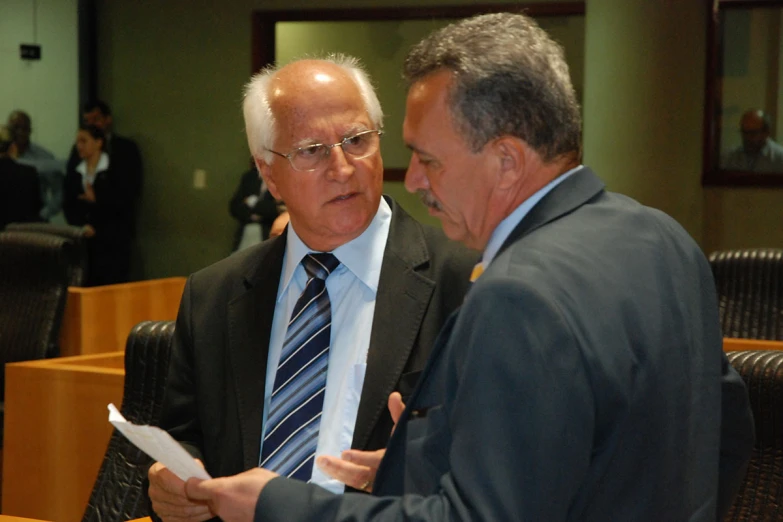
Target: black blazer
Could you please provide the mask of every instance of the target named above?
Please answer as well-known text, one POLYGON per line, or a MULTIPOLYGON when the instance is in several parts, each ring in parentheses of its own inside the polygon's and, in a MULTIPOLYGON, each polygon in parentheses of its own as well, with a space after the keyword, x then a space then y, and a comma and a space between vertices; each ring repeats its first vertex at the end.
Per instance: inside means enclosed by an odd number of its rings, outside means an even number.
POLYGON ((255 520, 274 521, 528 521, 591 522, 620 521, 721 521, 738 488, 753 445, 753 423, 745 386, 723 354, 716 294, 709 265, 697 245, 673 219, 621 195, 604 192, 603 183, 588 169, 581 169, 553 189, 525 217, 509 237, 490 266, 471 288, 461 309, 449 318, 391 439, 375 480, 374 497, 352 494, 334 495, 306 483, 275 477, 260 494, 255 520))
POLYGON ((20 164, 7 157, 1 157, 0 162, 0 231, 9 223, 16 222, 32 222, 41 221, 40 213, 42 204, 37 171, 33 167, 20 164))
MULTIPOLYGON (((129 238, 135 237, 136 231, 136 216, 138 212, 138 201, 141 195, 143 186, 143 168, 141 154, 135 141, 116 134, 111 134, 105 145, 105 151, 109 156, 111 170, 122 176, 123 199, 130 203, 127 214, 128 218, 126 225, 129 238)), ((81 161, 74 144, 72 148, 66 168, 66 184, 68 174, 76 168, 81 161)), ((65 193, 64 198, 69 194, 65 193)))
MULTIPOLYGON (((181 301, 165 400, 160 424, 206 465, 206 470, 213 476, 232 475, 258 466, 262 427, 262 416, 268 345, 286 241, 286 234, 237 253, 190 276, 181 301)), ((441 231, 418 223, 388 197, 392 211, 392 218, 381 271, 372 328, 365 381, 358 411, 352 447, 367 450, 385 447, 393 424, 387 409, 387 397, 393 390, 400 390, 405 396, 410 392, 446 317, 461 304, 477 254, 445 238, 441 231)))
POLYGON ((269 191, 265 191, 262 196, 260 192, 262 183, 257 169, 253 168, 243 174, 236 190, 229 203, 229 210, 231 214, 239 223, 236 233, 232 250, 236 250, 240 243, 245 224, 253 223, 250 215, 258 215, 261 220, 257 222, 262 226, 262 239, 267 239, 273 222, 278 215, 277 202, 269 191), (258 201, 251 208, 243 201, 251 195, 259 196, 258 201))
POLYGON ((126 244, 130 242, 133 232, 135 202, 134 181, 120 165, 115 165, 110 158, 109 169, 97 173, 93 185, 96 199, 94 203, 79 199, 80 195, 84 193, 82 175, 73 168, 69 169, 65 178, 63 192, 63 210, 68 223, 75 226, 92 225, 96 231, 95 239, 102 243, 126 244))

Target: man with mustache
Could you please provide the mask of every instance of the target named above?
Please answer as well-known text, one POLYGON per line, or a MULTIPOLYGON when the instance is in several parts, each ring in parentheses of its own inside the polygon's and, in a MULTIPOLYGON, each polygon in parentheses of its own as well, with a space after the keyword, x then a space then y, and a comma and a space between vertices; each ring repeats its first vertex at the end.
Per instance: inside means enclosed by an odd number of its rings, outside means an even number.
POLYGON ((413 154, 406 178, 407 190, 421 191, 449 237, 483 253, 480 271, 461 308, 447 320, 422 376, 398 422, 376 475, 372 497, 349 494, 339 497, 314 486, 286 479, 262 467, 236 476, 205 481, 190 478, 185 492, 227 521, 581 521, 721 521, 740 484, 753 444, 753 424, 745 387, 723 353, 716 294, 709 265, 696 244, 671 217, 610 191, 590 169, 581 165, 581 118, 562 49, 526 15, 505 13, 474 17, 443 28, 412 48, 403 70, 409 85, 403 135, 413 154))

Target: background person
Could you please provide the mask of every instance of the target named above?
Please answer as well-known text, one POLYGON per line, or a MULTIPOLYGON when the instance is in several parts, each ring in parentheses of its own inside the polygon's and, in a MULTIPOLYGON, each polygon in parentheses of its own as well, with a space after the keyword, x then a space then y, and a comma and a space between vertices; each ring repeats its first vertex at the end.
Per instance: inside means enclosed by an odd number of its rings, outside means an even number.
POLYGON ((30 117, 25 111, 15 110, 8 116, 8 127, 13 131, 15 142, 15 159, 18 163, 34 167, 37 171, 42 200, 44 204, 40 212, 40 216, 44 221, 48 221, 61 212, 62 208, 64 171, 64 162, 56 159, 52 153, 43 147, 31 141, 30 137, 32 133, 32 122, 30 117))
POLYGON ((721 167, 728 170, 736 170, 752 172, 777 173, 783 173, 783 146, 773 140, 770 136, 770 117, 764 111, 757 109, 752 109, 744 112, 740 120, 740 132, 742 136, 742 145, 730 152, 722 162, 721 167))
POLYGON ((134 190, 131 186, 131 178, 120 165, 115 165, 104 150, 105 136, 102 130, 94 126, 82 124, 77 133, 76 148, 81 161, 66 173, 64 192, 64 213, 69 224, 84 227, 88 240, 88 257, 87 286, 92 286, 121 283, 129 281, 131 243, 133 224, 134 190))
POLYGON ((42 206, 37 173, 33 167, 17 163, 13 158, 15 145, 14 134, 8 126, 0 125, 0 231, 9 223, 20 222, 31 222, 40 221, 40 211, 42 206))

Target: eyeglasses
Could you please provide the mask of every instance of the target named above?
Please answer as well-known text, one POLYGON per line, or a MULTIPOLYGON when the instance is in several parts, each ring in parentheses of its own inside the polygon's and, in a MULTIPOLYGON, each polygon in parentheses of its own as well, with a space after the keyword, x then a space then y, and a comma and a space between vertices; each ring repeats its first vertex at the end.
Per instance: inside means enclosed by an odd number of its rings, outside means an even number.
POLYGON ((338 142, 330 145, 324 144, 315 144, 304 147, 298 148, 287 154, 283 154, 270 149, 265 149, 274 154, 287 159, 295 171, 313 171, 323 167, 333 148, 340 145, 344 153, 355 159, 360 159, 370 156, 379 150, 380 135, 384 134, 382 130, 367 130, 345 138, 338 142))

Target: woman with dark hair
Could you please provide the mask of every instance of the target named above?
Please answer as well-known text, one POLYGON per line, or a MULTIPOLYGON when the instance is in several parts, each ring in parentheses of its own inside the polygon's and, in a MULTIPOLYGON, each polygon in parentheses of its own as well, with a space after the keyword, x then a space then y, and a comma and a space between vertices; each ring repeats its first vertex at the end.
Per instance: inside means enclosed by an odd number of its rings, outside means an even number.
POLYGON ((132 193, 127 185, 129 177, 120 170, 121 166, 110 164, 108 153, 104 152, 105 134, 100 128, 89 125, 81 125, 77 133, 76 146, 80 162, 68 170, 65 180, 63 210, 69 224, 83 227, 88 238, 89 264, 87 274, 87 286, 93 286, 125 282, 129 276, 130 247, 132 234, 132 193))

